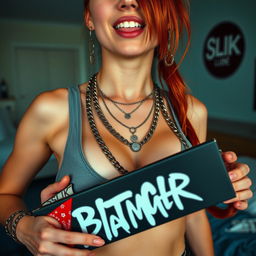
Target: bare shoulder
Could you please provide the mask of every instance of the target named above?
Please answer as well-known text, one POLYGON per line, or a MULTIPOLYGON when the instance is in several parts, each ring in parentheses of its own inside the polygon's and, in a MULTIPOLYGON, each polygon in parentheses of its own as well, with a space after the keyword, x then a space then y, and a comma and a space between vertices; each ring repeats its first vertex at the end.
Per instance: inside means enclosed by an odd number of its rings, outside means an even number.
POLYGON ((33 101, 29 107, 24 117, 24 118, 29 117, 33 117, 35 121, 42 122, 51 122, 55 120, 57 121, 65 115, 67 114, 68 108, 68 90, 65 88, 59 88, 61 89, 57 89, 49 91, 44 92, 38 95, 33 101))
POLYGON ((204 103, 203 103, 192 95, 188 94, 187 96, 188 108, 187 116, 195 130, 198 136, 200 141, 202 142, 204 141, 206 137, 207 121, 208 112, 206 107, 204 103))
POLYGON ((187 96, 188 110, 188 114, 187 112, 188 117, 191 122, 197 122, 205 119, 206 117, 207 119, 207 109, 204 103, 203 103, 199 100, 190 94, 188 94, 187 96))
POLYGON ((17 139, 24 138, 27 133, 28 138, 34 139, 39 137, 44 138, 47 142, 60 128, 66 123, 68 116, 68 90, 64 88, 44 92, 40 94, 34 99, 25 113, 19 125, 17 135, 17 139))

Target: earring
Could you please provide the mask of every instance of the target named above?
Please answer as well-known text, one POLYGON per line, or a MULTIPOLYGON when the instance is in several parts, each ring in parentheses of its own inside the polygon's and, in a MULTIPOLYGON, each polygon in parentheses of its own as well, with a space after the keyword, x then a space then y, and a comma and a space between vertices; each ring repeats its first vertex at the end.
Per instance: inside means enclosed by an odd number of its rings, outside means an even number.
POLYGON ((171 52, 171 33, 169 29, 168 34, 168 50, 166 56, 164 58, 164 62, 167 67, 169 67, 173 65, 174 61, 174 56, 171 52))
POLYGON ((89 28, 89 60, 91 65, 93 65, 95 62, 95 46, 92 36, 92 28, 89 28))

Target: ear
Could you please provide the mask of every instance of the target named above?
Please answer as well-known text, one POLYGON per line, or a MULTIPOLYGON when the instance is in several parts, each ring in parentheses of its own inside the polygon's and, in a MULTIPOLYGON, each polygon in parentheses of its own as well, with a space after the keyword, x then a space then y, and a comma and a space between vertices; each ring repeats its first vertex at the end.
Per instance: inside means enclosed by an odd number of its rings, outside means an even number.
POLYGON ((86 11, 85 9, 84 20, 84 21, 86 25, 90 30, 94 30, 94 26, 91 15, 89 9, 87 9, 86 11))

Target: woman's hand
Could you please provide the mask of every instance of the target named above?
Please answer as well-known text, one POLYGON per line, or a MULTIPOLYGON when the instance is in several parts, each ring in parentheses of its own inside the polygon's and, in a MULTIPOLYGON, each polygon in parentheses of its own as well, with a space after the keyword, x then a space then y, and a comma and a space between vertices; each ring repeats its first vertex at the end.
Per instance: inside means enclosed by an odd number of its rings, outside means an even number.
POLYGON ((40 217, 26 216, 18 223, 16 231, 18 240, 24 244, 29 250, 33 255, 40 256, 44 255, 45 256, 61 256, 65 255, 80 256, 92 256, 96 254, 88 250, 71 248, 65 245, 73 245, 77 244, 82 245, 89 245, 97 247, 102 245, 105 243, 101 238, 94 235, 80 233, 61 230, 61 225, 54 219, 50 217, 40 217))
POLYGON ((231 182, 236 193, 236 197, 223 203, 232 203, 235 208, 239 210, 243 210, 247 208, 248 206, 248 199, 252 197, 253 195, 252 191, 250 189, 251 184, 252 186, 252 182, 249 177, 248 179, 247 173, 248 174, 250 170, 248 166, 248 165, 241 163, 235 162, 237 161, 237 157, 235 153, 233 152, 223 152, 222 156, 227 168, 231 182))
POLYGON ((41 191, 41 203, 43 203, 65 188, 69 185, 70 181, 70 177, 69 176, 65 176, 60 180, 62 181, 56 182, 54 183, 49 185, 41 191))
MULTIPOLYGON (((104 241, 99 237, 95 235, 78 232, 74 232, 62 230, 60 225, 57 220, 56 220, 51 217, 44 216, 40 217, 26 216, 19 221, 16 231, 18 240, 24 244, 29 250, 33 255, 40 256, 61 256, 65 255, 78 256, 92 256, 96 254, 91 251, 84 249, 78 249, 69 247, 66 245, 85 245, 89 246, 98 247, 104 245, 104 241)), ((70 181, 69 176, 64 176, 60 182, 53 183, 45 188, 41 193, 41 202, 44 202, 62 190, 69 185, 70 181)))

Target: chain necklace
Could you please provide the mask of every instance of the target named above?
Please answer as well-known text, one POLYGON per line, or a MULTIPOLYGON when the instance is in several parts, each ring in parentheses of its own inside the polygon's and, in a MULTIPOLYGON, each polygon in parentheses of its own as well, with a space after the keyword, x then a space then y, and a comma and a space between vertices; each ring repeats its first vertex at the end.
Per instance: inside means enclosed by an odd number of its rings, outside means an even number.
MULTIPOLYGON (((98 83, 97 84, 97 88, 101 95, 104 101, 104 98, 108 100, 113 103, 113 104, 117 109, 123 113, 125 118, 128 119, 130 119, 132 114, 137 110, 138 110, 141 105, 150 97, 152 96, 153 92, 153 91, 143 99, 139 101, 130 103, 125 103, 116 101, 112 99, 105 95, 103 91, 99 88, 98 83), (124 111, 119 105, 127 105, 125 106, 137 105, 132 111, 128 112, 124 111)), ((106 105, 105 102, 104 105, 106 105)))
MULTIPOLYGON (((136 152, 140 151, 142 146, 147 142, 149 141, 153 134, 156 128, 158 121, 160 109, 159 104, 159 93, 157 89, 155 89, 155 101, 154 116, 152 121, 151 126, 148 132, 143 139, 139 142, 138 143, 138 138, 135 134, 136 131, 138 127, 130 127, 126 126, 132 134, 130 138, 132 142, 130 142, 117 132, 108 121, 102 111, 98 101, 97 92, 97 84, 96 75, 95 75, 90 79, 89 83, 91 90, 91 95, 94 106, 98 116, 104 125, 109 131, 113 136, 114 136, 120 141, 126 145, 129 146, 132 151, 136 152)), ((148 119, 151 113, 151 112, 150 112, 146 119, 139 126, 143 125, 148 119)), ((151 110, 152 112, 153 108, 152 106, 152 110, 151 110)))
MULTIPOLYGON (((152 113, 154 108, 154 104, 152 104, 152 106, 147 116, 146 117, 139 125, 130 127, 122 122, 113 115, 113 114, 108 107, 103 97, 102 99, 103 103, 108 112, 114 120, 116 120, 119 124, 128 129, 131 134, 130 139, 133 143, 137 143, 138 139, 138 136, 136 134, 137 129, 144 125, 149 118, 151 114, 152 113)), ((134 145, 130 148, 134 151, 136 151, 135 148, 139 148, 138 145, 134 145)), ((96 104, 98 105, 98 98, 96 104)), ((102 113, 102 110, 101 111, 102 113)))
MULTIPOLYGON (((92 108, 92 96, 91 83, 89 82, 86 93, 86 109, 88 121, 92 132, 99 146, 104 154, 110 162, 121 175, 127 174, 128 172, 116 159, 110 151, 108 147, 106 145, 99 133, 94 119, 92 108)), ((187 149, 189 147, 187 143, 183 138, 183 137, 176 124, 171 119, 165 106, 162 95, 160 95, 159 98, 161 111, 167 123, 170 128, 176 135, 180 140, 187 149)))
POLYGON ((160 99, 160 108, 164 118, 166 122, 169 127, 174 133, 178 138, 183 145, 185 149, 189 148, 189 146, 187 142, 184 138, 182 134, 178 128, 176 124, 173 120, 175 120, 172 114, 171 117, 168 112, 164 103, 163 97, 161 94, 160 99))
POLYGON ((109 149, 103 140, 98 131, 94 118, 92 108, 92 102, 91 89, 91 85, 89 82, 89 84, 86 91, 86 109, 88 121, 92 132, 99 146, 104 154, 108 159, 110 162, 116 169, 121 175, 128 173, 128 171, 122 167, 110 151, 109 149))

